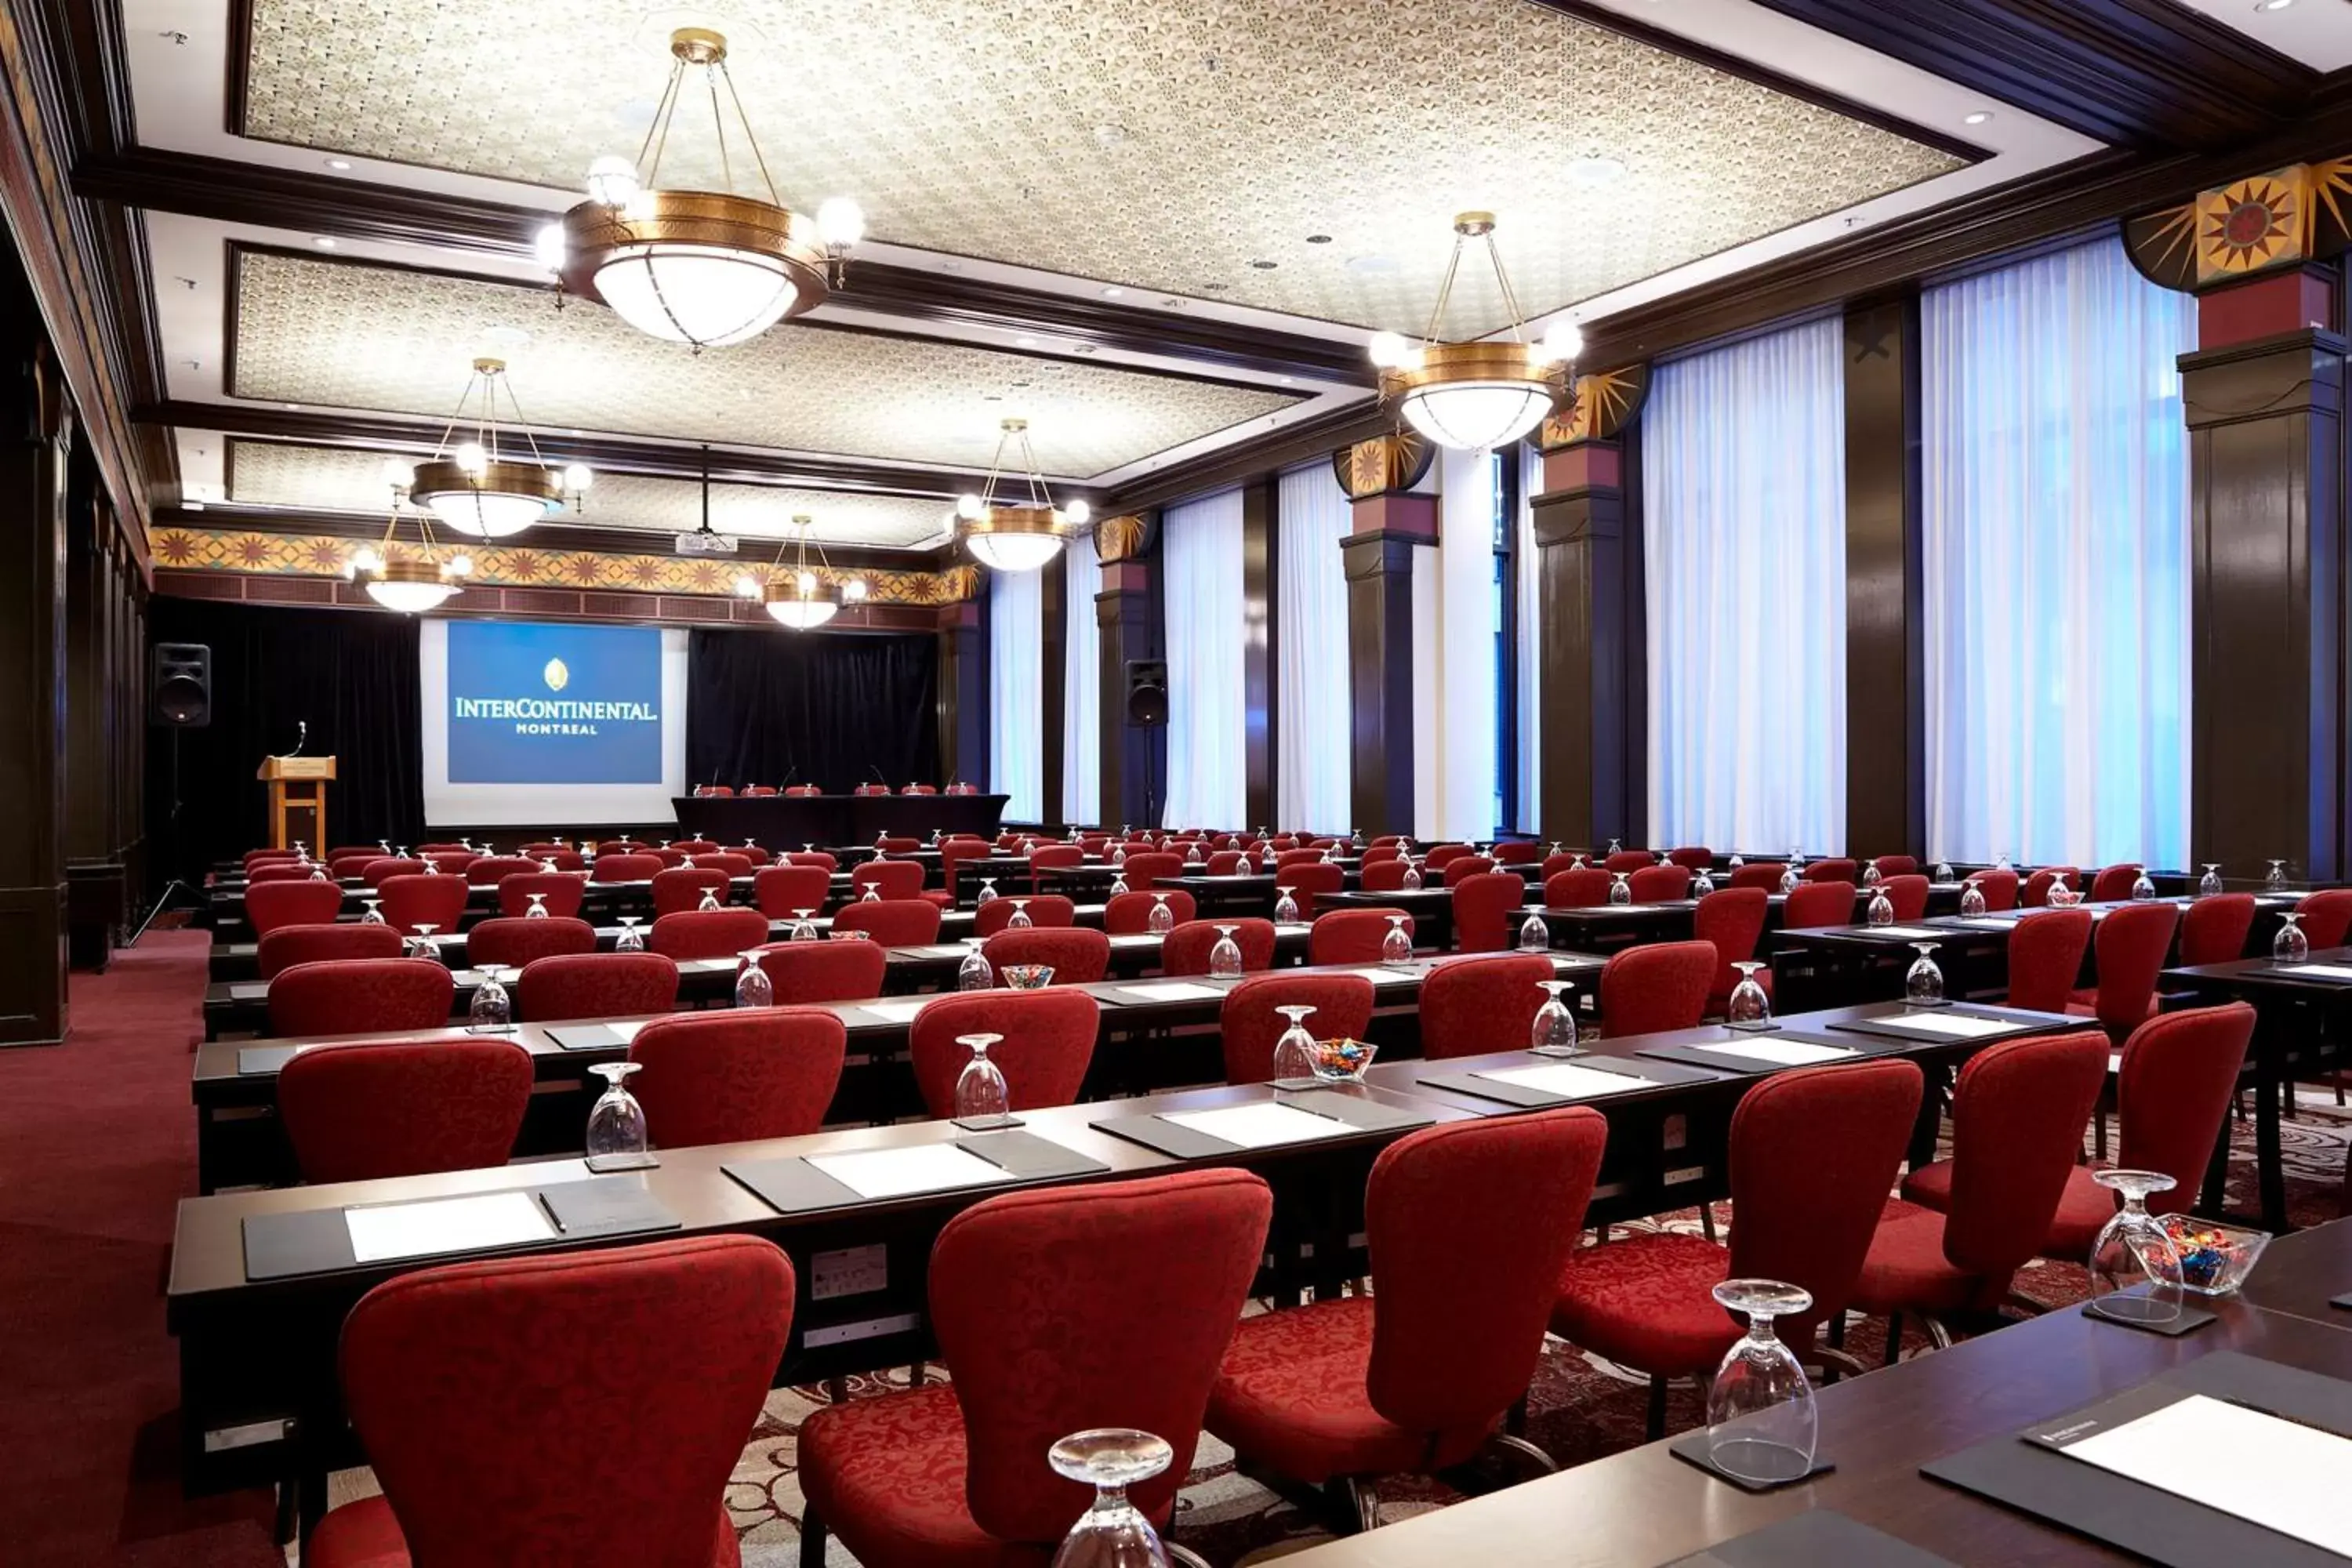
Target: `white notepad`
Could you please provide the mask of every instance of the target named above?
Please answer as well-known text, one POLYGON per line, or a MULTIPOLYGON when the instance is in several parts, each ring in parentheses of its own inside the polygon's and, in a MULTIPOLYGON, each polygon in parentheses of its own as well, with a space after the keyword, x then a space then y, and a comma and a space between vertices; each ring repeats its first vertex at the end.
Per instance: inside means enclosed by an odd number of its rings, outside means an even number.
POLYGON ((899 950, 907 952, 930 958, 959 957, 969 950, 961 943, 938 943, 914 946, 899 950))
POLYGON ((2352 980, 2352 967, 2322 963, 2298 963, 2280 966, 2279 973, 2308 977, 2339 980, 2352 980))
POLYGON ((1127 933, 1111 936, 1108 941, 1113 948, 1158 947, 1163 939, 1156 933, 1127 933))
POLYGON ((1850 1048, 1810 1042, 1758 1038, 1750 1041, 1697 1046, 1692 1048, 1711 1053, 1770 1062, 1790 1067, 1811 1065, 1851 1058, 1859 1053, 1850 1048))
POLYGON ((741 966, 737 957, 730 956, 687 960, 677 964, 681 973, 705 973, 734 971, 741 966))
POLYGON ((1987 1018, 1962 1015, 1934 1015, 1922 1013, 1903 1015, 1894 1020, 1907 1027, 1958 1038, 1974 1038, 2014 1030, 2018 1026, 2011 1020, 1987 1018))
POLYGON ((1271 1101, 1265 1103, 1203 1111, 1161 1113, 1160 1119, 1244 1148, 1255 1148, 1340 1135, 1350 1131, 1350 1124, 1271 1101))
POLYGON ((2070 1457, 2344 1556, 2352 1556, 2352 1512, 2344 1508, 2340 1489, 2352 1469, 2352 1439, 2203 1395, 2191 1395, 2139 1418, 2066 1445, 2060 1451, 2070 1457))
POLYGON ((1651 1079, 1582 1067, 1570 1062, 1496 1070, 1472 1075, 1479 1078, 1551 1092, 1573 1099, 1616 1093, 1654 1085, 1651 1079))
POLYGON ((906 1001, 870 1002, 858 1004, 862 1010, 887 1022, 902 1024, 911 1023, 928 1004, 925 1000, 906 1001))
POLYGON ((1118 987, 1120 995, 1137 1000, 1150 1002, 1221 998, 1225 994, 1221 988, 1178 981, 1171 981, 1118 987))
POLYGON ((875 1199, 1001 1182, 1006 1178, 1003 1169, 950 1142, 857 1153, 808 1156, 808 1163, 864 1197, 875 1199))
POLYGON ((1989 917, 1972 917, 1962 920, 1958 923, 1974 929, 2003 931, 2011 929, 2017 922, 2014 919, 1989 917))
POLYGON ((1949 933, 1936 929, 1904 925, 1890 925, 1868 928, 1872 936, 1916 940, 1938 939, 1949 933))
POLYGON ((1349 972, 1369 979, 1376 984, 1391 984, 1416 981, 1422 977, 1417 971, 1398 969, 1374 968, 1360 968, 1349 972))
POLYGON ((551 1239, 555 1233, 551 1220, 529 1192, 510 1191, 445 1199, 352 1208, 344 1215, 355 1261, 360 1264, 446 1252, 476 1250, 551 1239))

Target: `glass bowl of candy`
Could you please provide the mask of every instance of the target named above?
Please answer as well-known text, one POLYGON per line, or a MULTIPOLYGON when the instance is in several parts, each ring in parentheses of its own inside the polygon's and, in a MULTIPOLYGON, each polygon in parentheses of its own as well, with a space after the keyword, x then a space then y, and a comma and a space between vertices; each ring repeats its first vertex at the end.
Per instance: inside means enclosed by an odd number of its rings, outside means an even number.
POLYGON ((1318 1039, 1315 1044, 1314 1072, 1318 1079, 1332 1082, 1360 1082, 1375 1058, 1377 1047, 1373 1042, 1350 1038, 1318 1039))
POLYGON ((2194 1215, 2178 1214, 2165 1217, 2165 1223, 2181 1258, 2183 1286, 2189 1292, 2213 1297, 2231 1295, 2242 1285, 2272 1237, 2265 1232, 2234 1226, 2194 1215))
POLYGON ((1009 963, 1000 967, 999 973, 1007 987, 1024 990, 1043 989, 1050 985, 1055 970, 1053 965, 1032 963, 1009 963))

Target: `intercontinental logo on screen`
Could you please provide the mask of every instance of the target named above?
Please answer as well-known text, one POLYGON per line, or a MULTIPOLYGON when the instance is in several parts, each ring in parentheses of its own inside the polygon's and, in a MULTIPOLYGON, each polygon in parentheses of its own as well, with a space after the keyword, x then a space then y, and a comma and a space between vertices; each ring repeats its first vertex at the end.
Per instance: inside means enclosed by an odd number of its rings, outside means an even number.
MULTIPOLYGON (((512 722, 516 735, 601 734, 598 725, 609 723, 659 723, 659 711, 654 704, 639 701, 608 701, 530 696, 506 699, 454 697, 452 717, 462 720, 486 720, 512 722)), ((561 693, 570 683, 570 670, 562 658, 550 658, 540 674, 548 691, 561 693)))
POLYGON ((662 779, 663 725, 660 638, 656 628, 460 621, 448 624, 447 739, 452 783, 654 783, 662 779))

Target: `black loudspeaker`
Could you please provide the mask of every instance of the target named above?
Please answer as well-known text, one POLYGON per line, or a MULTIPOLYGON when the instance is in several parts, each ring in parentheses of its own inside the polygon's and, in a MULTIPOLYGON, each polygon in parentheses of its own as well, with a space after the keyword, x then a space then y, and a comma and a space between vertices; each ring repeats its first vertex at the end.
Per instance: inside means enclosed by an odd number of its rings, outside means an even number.
POLYGON ((212 679, 210 647, 204 644, 158 643, 151 652, 151 720, 155 723, 173 728, 206 727, 211 718, 212 679))
POLYGON ((1168 717, 1168 678, 1166 661, 1158 659, 1129 659, 1126 666, 1126 711, 1129 722, 1146 725, 1165 724, 1168 717))

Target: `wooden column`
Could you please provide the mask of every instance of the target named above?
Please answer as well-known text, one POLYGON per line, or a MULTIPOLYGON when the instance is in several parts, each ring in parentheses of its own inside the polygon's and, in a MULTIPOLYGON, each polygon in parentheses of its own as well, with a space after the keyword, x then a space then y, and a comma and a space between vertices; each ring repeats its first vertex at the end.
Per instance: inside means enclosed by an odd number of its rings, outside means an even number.
POLYGON ((2347 783, 2352 773, 2339 662, 2345 650, 2343 387, 2346 345, 2334 313, 2337 284, 2332 269, 2303 268, 2239 283, 2200 297, 2200 348, 2180 360, 2190 457, 2192 698, 2191 860, 2221 862, 2225 877, 2255 878, 2270 858, 2286 858, 2291 876, 2332 881, 2347 876, 2347 783))
POLYGON ((78 463, 69 478, 66 535, 66 660, 68 729, 65 853, 70 860, 104 860, 113 856, 115 773, 109 712, 110 637, 115 586, 110 550, 101 531, 110 529, 110 521, 99 509, 95 473, 78 463))
POLYGON ((1844 425, 1846 594, 1846 853, 1866 856, 1902 852, 1925 857, 1924 620, 1921 605, 1919 363, 1916 296, 1849 308, 1844 318, 1844 425))
POLYGON ((947 605, 940 612, 938 689, 940 764, 945 782, 970 782, 986 793, 990 787, 988 737, 989 690, 983 601, 969 600, 947 605))
POLYGON ((1352 531, 1341 546, 1348 590, 1352 759, 1351 824, 1299 824, 1318 829, 1360 828, 1367 834, 1410 833, 1414 828, 1415 784, 1413 577, 1417 554, 1438 542, 1437 497, 1388 490, 1352 500, 1352 531))
POLYGON ((1544 453, 1542 491, 1532 503, 1532 525, 1538 572, 1541 820, 1545 837, 1579 848, 1599 847, 1613 837, 1637 842, 1633 786, 1641 763, 1631 742, 1643 722, 1642 694, 1630 678, 1626 455, 1615 439, 1585 439, 1544 453))
POLYGON ((1140 557, 1105 562, 1096 603, 1099 667, 1099 824, 1108 830, 1126 825, 1155 824, 1165 797, 1166 726, 1132 723, 1127 710, 1127 665, 1130 660, 1164 658, 1160 603, 1153 563, 1140 557))
POLYGON ((1282 827, 1276 787, 1276 762, 1279 728, 1278 690, 1275 676, 1278 630, 1276 605, 1277 584, 1278 490, 1276 477, 1270 476, 1243 488, 1244 669, 1245 718, 1245 825, 1282 827))
POLYGON ((1067 576, 1065 563, 1058 557, 1041 570, 1041 814, 1043 824, 1058 827, 1070 821, 1063 797, 1066 722, 1066 652, 1067 631, 1067 576))

